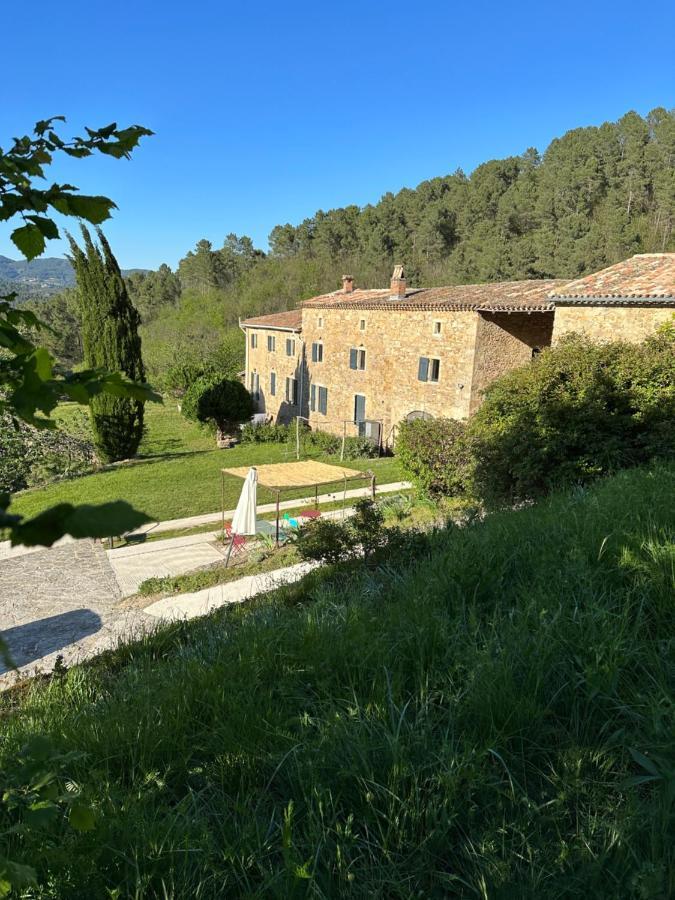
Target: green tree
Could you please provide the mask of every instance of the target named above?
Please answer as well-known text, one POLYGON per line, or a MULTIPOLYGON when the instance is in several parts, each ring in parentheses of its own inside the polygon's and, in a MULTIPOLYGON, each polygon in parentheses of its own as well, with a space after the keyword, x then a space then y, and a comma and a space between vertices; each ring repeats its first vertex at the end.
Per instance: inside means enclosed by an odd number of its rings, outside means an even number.
MULTIPOLYGON (((130 301, 119 266, 101 229, 97 229, 99 246, 94 243, 86 227, 82 225, 83 250, 70 235, 71 259, 76 275, 79 295, 84 359, 87 366, 122 372, 133 381, 144 382, 145 376, 141 353, 141 341, 138 334, 139 314, 130 301)), ((144 405, 141 400, 102 394, 91 399, 90 406, 95 445, 103 461, 110 462, 129 458, 135 454, 142 438, 144 405)))
POLYGON ((237 425, 247 420, 253 413, 253 404, 251 396, 239 380, 230 379, 214 376, 204 376, 193 383, 185 394, 182 405, 183 415, 188 419, 212 426, 222 433, 228 433, 234 430, 237 425))

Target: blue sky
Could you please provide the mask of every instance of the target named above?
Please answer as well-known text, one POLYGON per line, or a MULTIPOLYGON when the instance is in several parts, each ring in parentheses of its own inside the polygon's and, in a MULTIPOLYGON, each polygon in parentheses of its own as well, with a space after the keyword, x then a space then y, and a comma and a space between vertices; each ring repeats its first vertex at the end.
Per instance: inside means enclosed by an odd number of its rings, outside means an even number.
MULTIPOLYGON (((642 6, 621 2, 514 3, 388 2, 373 0, 314 3, 151 2, 118 0, 114 3, 36 0, 22 7, 16 2, 3 12, 3 76, 0 92, 0 147, 47 115, 64 114, 73 133, 110 123, 147 125, 156 132, 128 162, 105 159, 71 161, 53 168, 53 176, 114 199, 120 208, 105 228, 123 267, 154 267, 164 261, 172 265, 202 236, 219 246, 227 233, 249 234, 260 247, 276 223, 297 222, 320 208, 374 202, 384 193, 462 168, 467 172, 482 161, 544 146, 570 128, 616 119, 631 108, 644 115, 654 106, 675 106, 675 3, 656 0, 642 6)), ((0 254, 16 257, 8 223, 0 223, 0 254)), ((54 241, 46 254, 59 256, 64 246, 54 241)))

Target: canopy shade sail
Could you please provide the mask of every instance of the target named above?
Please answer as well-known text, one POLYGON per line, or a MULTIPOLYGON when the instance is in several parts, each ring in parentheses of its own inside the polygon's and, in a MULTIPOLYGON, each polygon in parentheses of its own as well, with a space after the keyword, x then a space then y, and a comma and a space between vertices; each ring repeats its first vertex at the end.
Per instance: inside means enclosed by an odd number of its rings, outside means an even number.
MULTIPOLYGON (((275 490, 281 490, 299 487, 308 487, 356 478, 370 478, 372 474, 340 466, 310 460, 306 461, 257 465, 258 483, 262 486, 275 490)), ((249 471, 249 466, 231 468, 223 468, 221 472, 245 479, 249 471)))

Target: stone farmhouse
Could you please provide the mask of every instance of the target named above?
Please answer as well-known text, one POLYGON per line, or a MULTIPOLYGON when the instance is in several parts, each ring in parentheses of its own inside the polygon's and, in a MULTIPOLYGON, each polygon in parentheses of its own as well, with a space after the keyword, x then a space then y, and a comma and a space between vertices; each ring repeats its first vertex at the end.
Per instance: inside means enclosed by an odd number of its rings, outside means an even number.
POLYGON ((314 428, 338 434, 363 434, 383 444, 392 443, 397 423, 410 418, 443 416, 461 419, 470 415, 480 405, 482 393, 489 383, 508 370, 521 365, 569 332, 585 333, 593 340, 643 340, 675 313, 675 253, 641 254, 584 278, 573 280, 533 280, 428 288, 409 288, 401 265, 395 268, 389 289, 358 289, 350 276, 343 279, 343 289, 309 299, 293 310, 251 318, 240 323, 246 335, 246 385, 253 395, 258 410, 281 423, 300 415, 314 428))

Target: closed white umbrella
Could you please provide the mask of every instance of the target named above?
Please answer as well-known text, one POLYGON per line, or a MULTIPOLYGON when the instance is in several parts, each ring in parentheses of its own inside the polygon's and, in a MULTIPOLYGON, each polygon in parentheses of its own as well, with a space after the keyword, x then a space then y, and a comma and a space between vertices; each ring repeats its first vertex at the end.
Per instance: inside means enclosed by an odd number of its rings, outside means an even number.
POLYGON ((229 561, 230 555, 234 541, 234 535, 255 535, 257 531, 256 509, 257 505, 257 471, 255 467, 251 467, 244 481, 240 497, 231 524, 231 540, 227 555, 226 566, 229 561))

